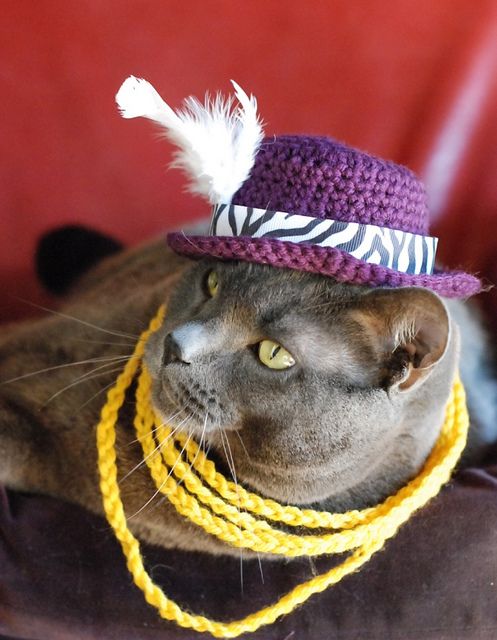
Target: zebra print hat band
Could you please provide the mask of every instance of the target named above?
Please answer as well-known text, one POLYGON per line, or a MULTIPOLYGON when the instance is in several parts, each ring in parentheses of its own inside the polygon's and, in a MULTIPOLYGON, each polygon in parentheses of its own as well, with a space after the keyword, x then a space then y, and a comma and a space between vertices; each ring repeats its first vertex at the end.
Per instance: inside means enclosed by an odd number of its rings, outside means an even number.
POLYGON ((379 226, 319 218, 234 204, 219 204, 214 206, 210 230, 210 235, 225 237, 236 237, 269 238, 296 243, 309 243, 322 247, 332 247, 347 253, 364 262, 380 265, 403 273, 417 275, 431 275, 433 271, 438 238, 420 235, 379 226))

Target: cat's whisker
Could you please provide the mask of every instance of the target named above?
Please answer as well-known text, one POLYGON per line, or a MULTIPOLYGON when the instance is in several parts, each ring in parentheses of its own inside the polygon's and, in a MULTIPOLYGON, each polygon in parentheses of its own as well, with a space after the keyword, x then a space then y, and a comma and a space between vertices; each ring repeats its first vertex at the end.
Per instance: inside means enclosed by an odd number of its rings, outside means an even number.
MULTIPOLYGON (((155 498, 161 491, 170 477, 174 470, 178 461, 181 459, 191 437, 190 433, 176 461, 171 468, 169 472, 164 480, 154 493, 145 503, 142 507, 128 518, 128 521, 135 517, 145 509, 155 498)), ((189 419, 191 419, 194 414, 191 414, 189 419)))
POLYGON ((234 463, 234 459, 232 453, 227 434, 221 429, 220 431, 222 444, 225 455, 227 461, 228 467, 233 478, 237 495, 237 500, 238 504, 237 508, 240 513, 240 500, 238 484, 236 472, 234 463), (226 440, 226 446, 224 445, 226 440))
POLYGON ((237 485, 237 480, 234 462, 227 434, 221 428, 220 432, 222 444, 225 455, 230 472, 233 478, 235 484, 237 485), (225 446, 225 441, 227 446, 225 446))
POLYGON ((25 374, 0 382, 0 385, 8 384, 40 374, 58 370, 66 367, 79 366, 87 364, 93 364, 106 361, 110 361, 122 358, 130 358, 134 354, 130 353, 129 355, 110 356, 105 356, 88 359, 49 367, 25 374))
POLYGON ((202 443, 203 443, 206 431, 207 420, 208 418, 208 413, 206 413, 204 421, 200 439, 195 456, 194 457, 189 466, 189 470, 191 471, 195 464, 199 454, 202 448, 202 443))
MULTIPOLYGON (((234 461, 229 443, 229 440, 226 434, 226 440, 228 447, 233 467, 232 473, 234 480, 238 497, 239 497, 238 490, 238 484, 234 465, 234 461)), ((257 556, 261 578, 262 584, 265 584, 264 576, 260 554, 261 553, 257 552, 257 556)), ((243 553, 243 549, 241 549, 240 566, 241 590, 243 596, 243 564, 242 566, 243 559, 242 555, 243 553)), ((237 436, 248 459, 250 460, 250 457, 241 437, 241 436, 236 429, 234 432, 237 436)), ((239 501, 238 509, 240 512, 240 499, 239 501)), ((243 512, 246 512, 245 508, 243 512)))
POLYGON ((96 344, 108 346, 121 346, 128 347, 133 346, 128 342, 121 342, 107 341, 91 340, 82 338, 72 337, 67 338, 67 340, 74 342, 82 342, 88 344, 96 344))
MULTIPOLYGON (((221 429, 220 433, 223 448, 230 472, 233 478, 237 495, 237 503, 238 501, 237 509, 240 514, 240 500, 238 484, 234 461, 229 441, 228 435, 221 429)), ((241 595, 244 596, 243 568, 243 548, 240 546, 240 579, 241 595)))
POLYGON ((202 433, 199 445, 199 449, 203 451, 205 451, 206 431, 206 427, 207 421, 204 422, 205 426, 202 433))
MULTIPOLYGON (((129 471, 120 479, 118 480, 118 484, 121 484, 143 465, 159 450, 161 446, 159 442, 149 454, 144 457, 129 471)), ((158 429, 164 425, 159 425, 158 429)))
MULTIPOLYGON (((89 403, 99 395, 104 392, 108 389, 114 384, 115 384, 115 380, 112 380, 111 382, 107 384, 99 390, 81 405, 78 407, 76 411, 79 411, 89 404, 89 403)), ((105 372, 107 373, 111 373, 110 370, 109 372, 105 372)), ((120 368, 116 370, 120 370, 120 368)))
POLYGON ((237 436, 245 453, 248 460, 250 461, 251 459, 247 449, 238 430, 234 430, 234 432, 237 436))
MULTIPOLYGON (((150 458, 161 448, 161 442, 148 455, 141 459, 139 463, 134 467, 119 480, 119 484, 123 482, 144 464, 150 458)), ((164 445, 182 426, 186 419, 185 419, 176 426, 168 435, 163 441, 164 445)), ((153 431, 157 431, 158 430, 166 425, 166 420, 159 425, 155 427, 153 431)))
MULTIPOLYGON (((235 488, 238 499, 238 506, 237 504, 238 513, 240 513, 240 495, 238 489, 238 481, 236 475, 235 464, 228 437, 221 428, 220 432, 224 453, 228 467, 233 478, 233 482, 235 483, 235 488)), ((240 590, 243 597, 243 548, 240 546, 240 590)))
POLYGON ((259 551, 258 553, 257 551, 257 556, 259 568, 261 579, 261 583, 264 584, 265 584, 265 582, 262 564, 262 563, 259 551))
POLYGON ((240 583, 241 595, 243 598, 244 594, 244 583, 243 562, 243 549, 244 548, 240 547, 240 583))
POLYGON ((67 390, 77 385, 78 384, 102 375, 113 373, 119 371, 121 367, 116 368, 96 374, 97 371, 121 362, 127 361, 134 356, 121 356, 114 358, 111 362, 107 362, 89 372, 86 373, 78 377, 69 384, 65 386, 48 398, 42 406, 46 406, 57 397, 67 390))
POLYGON ((20 301, 39 309, 66 319, 72 320, 83 325, 114 336, 130 339, 132 341, 139 339, 139 335, 127 333, 125 332, 115 331, 101 327, 92 323, 59 311, 54 310, 35 303, 17 296, 14 296, 20 301))
MULTIPOLYGON (((192 436, 192 432, 188 428, 188 436, 182 449, 180 453, 175 462, 168 473, 168 477, 171 476, 178 462, 178 461, 182 460, 185 451, 192 436)), ((195 414, 193 412, 187 420, 186 424, 191 421, 195 414)), ((178 485, 182 484, 184 478, 182 478, 177 481, 178 485)), ((191 471, 191 464, 190 469, 191 471)), ((167 477, 166 480, 167 482, 167 477)))
POLYGON ((212 441, 209 441, 208 444, 207 449, 205 451, 205 457, 209 458, 208 457, 211 449, 212 443, 212 441))
MULTIPOLYGON (((159 451, 161 445, 158 443, 151 452, 142 459, 129 471, 118 481, 118 484, 121 484, 150 459, 154 455, 159 451)), ((159 425, 162 426, 164 425, 159 425)))
POLYGON ((308 561, 312 576, 315 577, 318 575, 318 571, 317 570, 314 559, 312 556, 308 556, 308 561))
MULTIPOLYGON (((235 484, 238 497, 239 497, 238 489, 238 485, 234 462, 234 460, 229 443, 228 435, 224 434, 226 438, 226 442, 229 452, 229 456, 228 456, 224 445, 223 432, 221 429, 221 439, 230 470, 235 484), (229 459, 231 459, 231 464, 229 459)), ((244 592, 243 579, 243 550, 241 547, 240 552, 240 572, 241 590, 242 596, 244 592)), ((265 584, 261 558, 259 552, 257 552, 257 556, 262 584, 265 584)), ((241 437, 241 436, 236 429, 235 432, 239 439, 249 461, 250 457, 241 437)), ((238 510, 240 513, 240 501, 239 499, 238 510)))
MULTIPOLYGON (((208 413, 206 413, 201 434, 200 440, 198 444, 196 453, 193 459, 189 465, 189 471, 192 471, 196 462, 198 456, 200 452, 203 448, 206 431, 206 427, 207 423, 208 413)), ((178 484, 181 484, 182 480, 180 480, 178 484)), ((190 435, 191 438, 191 434, 190 435)))
MULTIPOLYGON (((183 411, 186 411, 186 408, 181 408, 170 416, 165 419, 162 423, 154 427, 150 432, 151 434, 155 433, 161 428, 166 425, 175 418, 183 411)), ((139 438, 135 438, 135 439, 131 441, 126 446, 130 446, 138 442, 139 442, 139 438)), ((173 434, 175 431, 174 429, 173 434)))
MULTIPOLYGON (((55 394, 52 395, 41 407, 45 407, 58 396, 67 390, 81 383, 92 380, 99 377, 116 373, 122 370, 120 366, 115 368, 111 369, 90 375, 91 374, 87 374, 84 379, 79 379, 66 386, 55 394)), ((114 379, 108 386, 114 383, 114 379)))
POLYGON ((202 444, 202 449, 205 456, 206 454, 206 449, 208 441, 208 435, 207 431, 206 431, 202 444))

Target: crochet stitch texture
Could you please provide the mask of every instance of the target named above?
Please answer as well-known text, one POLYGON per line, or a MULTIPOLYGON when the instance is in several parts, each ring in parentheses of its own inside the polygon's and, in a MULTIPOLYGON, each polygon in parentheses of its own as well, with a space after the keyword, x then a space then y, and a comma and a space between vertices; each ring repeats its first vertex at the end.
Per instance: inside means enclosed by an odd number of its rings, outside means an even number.
MULTIPOLYGON (((232 198, 233 204, 311 216, 320 219, 328 219, 374 225, 422 235, 428 235, 429 219, 425 190, 421 181, 407 168, 365 153, 325 137, 302 136, 295 135, 265 138, 258 152, 250 176, 232 198)), ((254 238, 250 237, 186 236, 180 233, 168 234, 169 245, 178 253, 195 258, 210 256, 227 260, 237 259, 310 272, 332 277, 339 281, 376 286, 420 286, 429 288, 446 297, 466 297, 479 292, 482 288, 479 279, 467 273, 455 271, 435 271, 433 275, 412 275, 383 266, 365 262, 335 247, 321 247, 308 243, 297 243, 266 237, 254 238)))
POLYGON ((146 341, 151 333, 159 328, 166 310, 162 306, 137 343, 134 353, 108 394, 97 429, 97 442, 100 485, 106 517, 121 545, 135 583, 143 592, 148 603, 156 607, 161 617, 199 632, 207 632, 218 638, 232 638, 274 622, 280 616, 289 613, 313 595, 335 584, 369 560, 413 513, 435 496, 449 479, 465 445, 469 423, 463 388, 459 380, 455 381, 439 438, 420 473, 404 487, 377 506, 362 510, 335 514, 283 505, 249 492, 223 477, 195 443, 186 441, 183 435, 176 436, 156 418, 150 400, 151 379, 143 365, 137 385, 135 427, 145 460, 158 491, 163 493, 180 514, 210 534, 233 546, 290 557, 310 555, 351 552, 343 561, 325 573, 299 585, 276 602, 240 620, 228 622, 214 620, 183 610, 154 583, 145 569, 138 541, 129 530, 118 486, 115 443, 118 414, 140 365, 146 341), (297 527, 332 529, 332 533, 300 535, 285 532, 274 527, 271 521, 297 527))
POLYGON ((428 212, 424 187, 411 171, 405 167, 377 158, 325 137, 298 136, 294 135, 267 139, 262 144, 249 178, 233 197, 233 204, 247 204, 251 206, 339 220, 395 228, 422 235, 428 235, 428 212))

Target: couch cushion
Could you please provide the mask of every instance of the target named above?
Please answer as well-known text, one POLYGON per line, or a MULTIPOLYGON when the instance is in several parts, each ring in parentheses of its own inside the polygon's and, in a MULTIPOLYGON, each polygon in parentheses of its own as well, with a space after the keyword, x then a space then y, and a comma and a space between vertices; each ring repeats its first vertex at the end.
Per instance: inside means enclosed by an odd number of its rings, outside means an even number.
MULTIPOLYGON (((311 599, 299 609, 274 624, 247 636, 255 639, 374 639, 382 640, 481 639, 497 637, 497 466, 464 470, 434 501, 413 517, 361 571, 311 599)), ((4 489, 1 493, 0 540, 0 631, 12 638, 37 639, 177 639, 203 637, 160 619, 156 611, 145 603, 142 593, 132 584, 121 551, 105 520, 67 503, 45 497, 16 493, 4 489)), ((312 575, 313 567, 307 558, 287 562, 244 560, 165 550, 143 544, 143 552, 150 575, 177 602, 195 612, 222 619, 237 619, 271 602, 312 575)), ((330 558, 317 558, 314 569, 321 573, 330 566, 330 558)))

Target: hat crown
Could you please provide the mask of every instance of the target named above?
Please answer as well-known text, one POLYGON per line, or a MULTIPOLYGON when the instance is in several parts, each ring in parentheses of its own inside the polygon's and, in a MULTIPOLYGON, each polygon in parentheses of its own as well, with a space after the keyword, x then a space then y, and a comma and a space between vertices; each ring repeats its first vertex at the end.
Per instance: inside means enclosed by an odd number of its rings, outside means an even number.
POLYGON ((329 138, 295 135, 264 139, 258 152, 250 176, 233 197, 232 202, 236 204, 328 219, 374 225, 424 235, 428 234, 429 220, 425 189, 420 180, 407 168, 354 149, 329 138))

